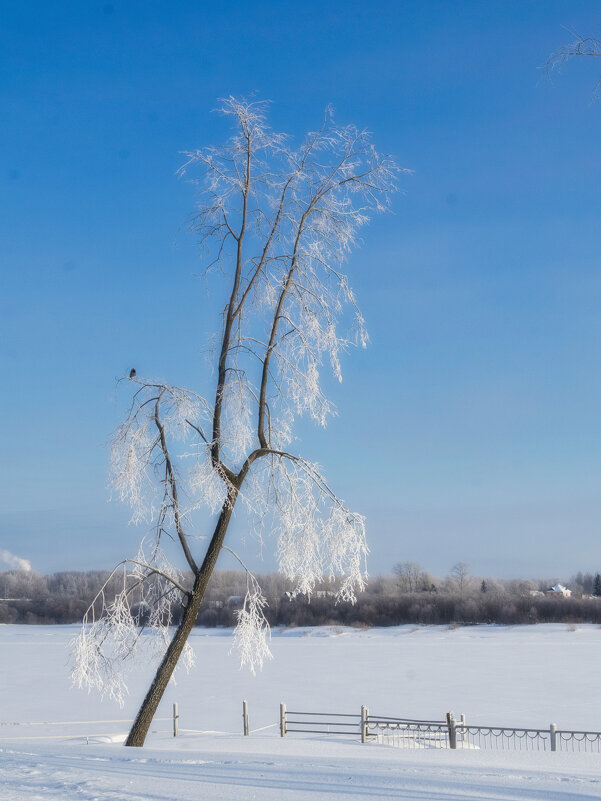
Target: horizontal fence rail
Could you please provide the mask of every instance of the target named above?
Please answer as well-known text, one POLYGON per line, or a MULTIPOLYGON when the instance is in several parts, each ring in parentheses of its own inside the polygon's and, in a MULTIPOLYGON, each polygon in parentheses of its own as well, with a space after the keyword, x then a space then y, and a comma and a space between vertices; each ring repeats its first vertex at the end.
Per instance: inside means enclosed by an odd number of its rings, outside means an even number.
MULTIPOLYGON (((130 719, 104 719, 102 720, 56 721, 29 721, 25 722, 11 721, 0 721, 0 741, 29 740, 40 740, 51 739, 56 740, 74 737, 86 739, 93 737, 114 737, 120 735, 126 736, 127 732, 107 731, 102 732, 86 729, 75 732, 64 732, 60 734, 22 734, 23 730, 38 727, 73 727, 122 724, 127 724, 128 729, 134 721, 130 719), (11 730, 15 731, 14 735, 11 730)), ((173 715, 169 717, 153 718, 153 724, 168 721, 173 721, 173 734, 177 737, 177 704, 174 704, 173 715)), ((151 729, 154 734, 166 730, 151 729)))
POLYGON ((281 737, 288 733, 302 733, 348 735, 359 737, 361 732, 361 715, 355 714, 287 711, 284 706, 284 726, 282 734, 282 720, 280 726, 281 737))
MULTIPOLYGON (((47 726, 72 726, 90 724, 107 724, 126 723, 131 724, 131 719, 116 719, 110 720, 106 720, 67 721, 48 721, 26 722, 0 722, 0 727, 24 727, 47 726)), ((155 720, 169 720, 172 718, 155 718, 155 720)))

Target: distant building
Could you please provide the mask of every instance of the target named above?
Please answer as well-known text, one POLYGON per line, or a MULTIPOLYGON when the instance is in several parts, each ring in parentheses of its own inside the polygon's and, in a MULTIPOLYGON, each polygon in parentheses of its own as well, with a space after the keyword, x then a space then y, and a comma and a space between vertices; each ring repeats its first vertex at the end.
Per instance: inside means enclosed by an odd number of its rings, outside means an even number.
POLYGON ((242 596, 238 595, 232 595, 227 598, 226 603, 229 606, 235 606, 242 605, 244 600, 242 596))
POLYGON ((290 601, 294 601, 298 599, 309 601, 316 598, 318 599, 335 598, 337 593, 329 590, 314 590, 310 593, 294 593, 286 590, 282 595, 282 598, 290 601))
POLYGON ((572 591, 559 583, 546 590, 546 595, 560 597, 568 598, 572 596, 572 591))

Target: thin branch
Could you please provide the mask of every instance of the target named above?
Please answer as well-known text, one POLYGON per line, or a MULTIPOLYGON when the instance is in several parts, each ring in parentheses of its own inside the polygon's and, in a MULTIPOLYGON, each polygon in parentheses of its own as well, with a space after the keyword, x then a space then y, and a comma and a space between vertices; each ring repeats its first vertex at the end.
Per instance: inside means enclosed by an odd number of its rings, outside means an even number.
POLYGON ((199 434, 206 444, 209 444, 209 441, 207 439, 200 426, 198 426, 191 422, 190 420, 186 419, 186 423, 194 430, 199 434))
POLYGON ((160 419, 160 413, 161 395, 156 402, 155 409, 154 420, 160 436, 160 446, 164 455, 166 471, 166 477, 170 490, 172 500, 175 525, 178 537, 187 562, 190 567, 195 574, 198 572, 198 568, 189 548, 185 534, 182 529, 181 524, 179 508, 177 484, 167 444, 164 427, 160 419))
POLYGON ((134 559, 127 559, 121 564, 126 563, 135 564, 149 571, 143 580, 144 580, 154 574, 158 575, 170 582, 175 587, 185 596, 189 597, 191 592, 173 578, 161 570, 151 565, 149 565, 134 559))

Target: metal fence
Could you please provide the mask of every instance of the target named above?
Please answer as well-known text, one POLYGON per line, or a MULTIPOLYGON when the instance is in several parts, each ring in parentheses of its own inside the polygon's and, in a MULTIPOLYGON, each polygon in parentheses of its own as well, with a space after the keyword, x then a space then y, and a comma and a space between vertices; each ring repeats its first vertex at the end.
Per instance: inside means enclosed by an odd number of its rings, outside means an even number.
POLYGON ((395 747, 416 749, 449 748, 449 730, 447 724, 441 721, 427 721, 405 720, 368 716, 365 722, 365 731, 362 738, 364 742, 368 740, 395 747))
POLYGON ((364 740, 369 739, 382 744, 412 749, 435 748, 491 750, 554 751, 589 753, 601 753, 601 732, 558 730, 555 724, 551 724, 547 729, 470 725, 466 723, 464 716, 458 721, 450 712, 445 721, 420 721, 377 717, 368 715, 365 722, 366 732, 364 740))
POLYGON ((556 731, 557 741, 557 750, 562 751, 589 753, 601 753, 601 732, 569 731, 556 731))
POLYGON ((551 729, 521 729, 505 727, 463 726, 459 725, 456 728, 457 748, 467 748, 489 750, 510 750, 539 751, 558 750, 553 747, 551 729))
MULTIPOLYGON (((280 704, 279 723, 272 723, 251 730, 249 724, 248 703, 243 701, 243 726, 245 735, 279 726, 280 736, 294 733, 299 734, 351 736, 361 740, 400 748, 419 749, 464 749, 577 752, 582 753, 601 753, 601 732, 560 730, 553 723, 546 729, 472 725, 467 723, 464 714, 457 720, 452 713, 447 713, 445 720, 420 720, 371 715, 364 705, 360 714, 288 711, 285 704, 280 704)), ((116 736, 117 732, 99 731, 95 728, 99 725, 132 723, 128 719, 88 721, 0 722, 0 740, 29 739, 59 739, 76 736, 86 740, 90 737, 116 736), (71 728, 86 727, 76 735, 73 731, 60 734, 50 734, 47 727, 71 728)), ((172 734, 201 732, 201 730, 180 728, 178 704, 174 703, 172 718, 154 718, 153 723, 172 721, 172 734)))
POLYGON ((362 707, 360 715, 317 712, 287 711, 285 704, 280 704, 280 734, 283 738, 289 733, 350 735, 365 741, 402 748, 417 749, 552 751, 591 753, 601 753, 601 732, 558 730, 554 723, 545 729, 492 726, 468 725, 464 715, 457 720, 452 713, 448 713, 445 720, 419 720, 370 715, 367 707, 362 707))

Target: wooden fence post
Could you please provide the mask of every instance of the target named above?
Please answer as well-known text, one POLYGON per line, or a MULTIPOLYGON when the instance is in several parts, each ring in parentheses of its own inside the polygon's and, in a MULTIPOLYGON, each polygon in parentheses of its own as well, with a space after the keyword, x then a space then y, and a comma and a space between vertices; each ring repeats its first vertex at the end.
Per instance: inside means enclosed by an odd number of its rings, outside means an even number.
POLYGON ((173 736, 176 737, 178 736, 178 722, 179 718, 178 709, 178 704, 174 702, 173 707, 173 736))
POLYGON ((286 735, 286 706, 284 703, 280 703, 280 736, 283 737, 286 735))
POLYGON ((361 742, 366 744, 368 735, 368 721, 369 711, 367 707, 362 704, 361 711, 361 742))
POLYGON ((550 746, 552 752, 557 751, 557 728, 556 724, 550 724, 550 746))
POLYGON ((248 708, 248 704, 245 699, 243 702, 243 732, 244 736, 249 736, 249 727, 248 708))
POLYGON ((447 723, 449 735, 449 747, 454 750, 457 745, 457 739, 456 724, 452 712, 448 712, 446 716, 447 723))

